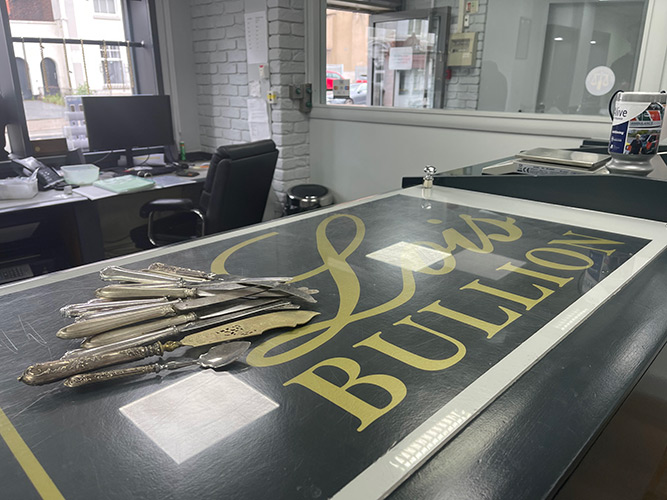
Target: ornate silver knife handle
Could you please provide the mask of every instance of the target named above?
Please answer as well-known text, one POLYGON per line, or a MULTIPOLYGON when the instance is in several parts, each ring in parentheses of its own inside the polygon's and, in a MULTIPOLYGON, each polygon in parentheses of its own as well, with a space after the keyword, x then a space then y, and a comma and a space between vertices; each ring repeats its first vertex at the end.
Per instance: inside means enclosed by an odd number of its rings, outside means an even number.
POLYGON ((194 288, 183 288, 176 285, 170 286, 158 286, 146 284, 137 286, 130 284, 113 284, 97 289, 95 293, 97 297, 103 298, 114 299, 141 298, 167 297, 178 298, 193 298, 198 297, 198 290, 194 288))
POLYGON ((217 275, 211 273, 207 273, 203 271, 190 269, 184 267, 169 265, 161 263, 153 263, 148 267, 148 271, 157 271, 174 275, 181 277, 189 277, 209 280, 217 275))
POLYGON ((164 351, 161 343, 157 342, 148 346, 130 348, 120 351, 97 355, 85 356, 69 359, 38 363, 27 368, 18 380, 29 385, 42 385, 66 378, 73 375, 86 372, 107 366, 141 359, 152 356, 161 356, 164 351))
POLYGON ((122 281, 136 283, 143 283, 147 284, 154 283, 172 283, 179 284, 182 280, 178 277, 152 273, 149 271, 137 271, 117 266, 108 266, 100 271, 100 278, 105 281, 122 281))
MULTIPOLYGON (((122 341, 127 339, 138 338, 143 335, 192 322, 198 318, 195 313, 189 313, 171 317, 159 319, 108 331, 97 334, 84 340, 80 346, 83 349, 90 349, 122 341)), ((144 344, 151 343, 146 341, 144 344)))
POLYGON ((158 363, 151 364, 134 367, 110 370, 99 372, 86 373, 74 375, 68 378, 64 381, 64 385, 71 388, 111 380, 125 378, 142 375, 150 373, 158 373, 163 367, 158 363))
POLYGON ((160 304, 153 307, 131 310, 124 313, 112 314, 87 320, 82 320, 71 324, 59 330, 56 335, 60 338, 70 339, 71 338, 80 338, 108 331, 128 325, 148 320, 177 314, 171 305, 160 304))

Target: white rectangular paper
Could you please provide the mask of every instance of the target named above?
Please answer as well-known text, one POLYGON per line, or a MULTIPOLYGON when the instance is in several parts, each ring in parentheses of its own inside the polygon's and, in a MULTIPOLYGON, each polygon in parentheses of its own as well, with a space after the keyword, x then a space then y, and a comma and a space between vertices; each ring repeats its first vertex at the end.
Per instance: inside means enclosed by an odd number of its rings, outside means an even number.
POLYGON ((247 55, 247 62, 251 64, 268 63, 268 38, 267 34, 268 30, 267 17, 265 11, 245 13, 245 27, 247 55))
POLYGON ((268 123, 249 122, 249 130, 251 141, 255 141, 267 139, 272 139, 271 131, 268 123))
POLYGON ((446 258, 452 254, 441 252, 434 249, 406 242, 400 242, 366 255, 366 257, 372 259, 412 271, 416 271, 432 265, 446 258))
POLYGON ((247 101, 248 119, 249 131, 250 131, 251 141, 270 139, 271 135, 270 124, 267 103, 261 98, 249 98, 247 101))
POLYGON ((345 98, 350 96, 350 79, 342 79, 340 80, 333 80, 333 98, 345 98))
POLYGON ((249 92, 249 96, 252 97, 260 97, 261 95, 261 85, 259 81, 255 80, 250 80, 248 86, 249 92))
POLYGON ((127 418, 178 464, 180 464, 226 438, 279 406, 275 402, 228 373, 205 370, 184 379, 120 408, 120 412, 127 418))
POLYGON ((268 119, 269 120, 266 102, 260 98, 249 98, 247 101, 248 121, 251 122, 268 123, 268 119))
POLYGON ((407 70, 412 69, 413 55, 413 51, 412 47, 392 47, 390 49, 388 66, 390 70, 407 70))

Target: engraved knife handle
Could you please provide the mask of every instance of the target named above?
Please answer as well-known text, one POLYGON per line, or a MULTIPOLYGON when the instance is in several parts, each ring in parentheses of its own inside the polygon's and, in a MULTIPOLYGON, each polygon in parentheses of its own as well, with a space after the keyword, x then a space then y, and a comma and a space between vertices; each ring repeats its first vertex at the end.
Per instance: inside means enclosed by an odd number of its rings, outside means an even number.
POLYGON ((143 365, 135 367, 117 369, 104 371, 79 374, 71 376, 64 381, 64 385, 71 388, 101 382, 153 373, 158 373, 163 368, 158 362, 153 364, 143 365))
POLYGON ((158 271, 184 277, 189 277, 209 280, 217 275, 198 270, 195 270, 183 267, 164 264, 156 262, 149 265, 148 271, 158 271))
POLYGON ((100 271, 100 278, 105 281, 123 281, 127 282, 151 284, 156 283, 170 283, 179 284, 181 280, 179 277, 170 276, 151 273, 150 271, 137 271, 117 266, 108 266, 100 271))
POLYGON ((184 288, 176 286, 157 286, 148 284, 136 286, 129 284, 109 285, 96 290, 96 296, 101 298, 118 299, 157 297, 192 298, 198 296, 198 290, 191 288, 184 288))
POLYGON ((93 299, 85 303, 64 305, 60 310, 61 315, 65 317, 72 317, 76 318, 91 313, 95 313, 108 312, 125 308, 144 305, 156 305, 160 303, 167 303, 168 297, 161 297, 159 298, 154 298, 130 300, 116 300, 112 301, 107 299, 93 299))
POLYGON ((77 358, 83 358, 105 354, 131 348, 148 345, 152 343, 171 338, 180 333, 180 326, 173 326, 160 330, 148 333, 133 338, 127 339, 97 347, 87 348, 80 348, 68 351, 59 359, 66 360, 77 358))
POLYGON ((76 374, 86 372, 107 366, 142 359, 151 356, 161 356, 164 351, 161 343, 159 342, 148 346, 136 347, 100 355, 84 356, 70 359, 53 361, 35 364, 27 368, 18 380, 30 385, 41 385, 63 379, 76 374))
POLYGON ((159 304, 153 307, 137 309, 101 317, 76 322, 64 327, 57 332, 57 337, 66 339, 73 338, 80 338, 104 332, 132 324, 157 318, 174 315, 176 310, 170 305, 159 304))
POLYGON ((165 329, 173 326, 177 326, 189 323, 198 319, 195 313, 189 313, 176 316, 165 318, 155 320, 136 325, 130 325, 125 327, 104 332, 93 336, 83 341, 80 347, 84 349, 90 349, 134 338, 138 338, 143 335, 165 329))

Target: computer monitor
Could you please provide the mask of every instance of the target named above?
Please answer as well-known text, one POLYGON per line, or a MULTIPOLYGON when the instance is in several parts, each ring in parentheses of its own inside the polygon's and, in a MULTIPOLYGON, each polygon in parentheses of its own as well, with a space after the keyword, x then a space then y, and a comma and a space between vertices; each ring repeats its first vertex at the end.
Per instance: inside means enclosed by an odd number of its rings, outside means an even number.
POLYGON ((135 95, 131 96, 82 96, 82 101, 88 136, 90 151, 125 150, 127 168, 133 168, 132 149, 139 147, 165 146, 165 150, 174 145, 174 141, 170 99, 168 95, 135 95))

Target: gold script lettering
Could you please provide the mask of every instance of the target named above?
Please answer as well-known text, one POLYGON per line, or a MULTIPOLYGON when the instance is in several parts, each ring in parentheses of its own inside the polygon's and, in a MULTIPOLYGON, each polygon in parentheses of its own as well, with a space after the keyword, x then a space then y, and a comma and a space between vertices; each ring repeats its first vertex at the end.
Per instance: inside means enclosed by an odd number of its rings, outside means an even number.
POLYGON ((374 421, 391 410, 403 400, 407 393, 407 388, 398 378, 383 374, 376 374, 359 377, 362 367, 356 362, 347 358, 332 358, 319 363, 288 381, 283 385, 299 384, 328 400, 360 420, 361 424, 356 430, 360 432, 374 421), (383 407, 379 408, 351 394, 348 390, 353 387, 362 384, 373 385, 387 392, 391 397, 391 401, 383 407), (347 382, 340 387, 315 374, 315 370, 322 367, 335 367, 345 372, 348 376, 347 382))
POLYGON ((447 244, 446 251, 451 252, 459 247, 478 253, 488 253, 492 252, 494 248, 491 240, 503 242, 508 242, 518 240, 522 235, 521 229, 515 225, 516 220, 507 216, 505 221, 485 218, 474 218, 465 214, 460 216, 470 227, 478 237, 481 245, 477 245, 458 231, 452 228, 443 231, 443 236, 447 244), (493 233, 485 234, 476 222, 482 222, 498 227, 507 234, 493 233))
POLYGON ((457 321, 485 331, 489 339, 515 320, 523 315, 501 306, 497 307, 507 315, 508 319, 503 324, 494 324, 466 314, 458 312, 440 305, 440 301, 437 301, 419 310, 418 312, 432 312, 439 315, 453 319, 457 321))
POLYGON ((471 289, 506 299, 520 304, 525 306, 526 310, 530 310, 537 304, 553 293, 555 291, 535 284, 531 285, 535 287, 542 293, 540 297, 533 299, 485 285, 481 284, 478 278, 472 282, 460 288, 462 290, 471 289))
MULTIPOLYGON (((354 347, 369 347, 385 354, 406 364, 421 370, 430 371, 434 371, 443 370, 459 362, 465 355, 466 349, 463 343, 449 336, 418 324, 412 320, 410 315, 393 324, 394 326, 405 325, 414 327, 444 339, 455 346, 457 350, 452 356, 442 359, 431 359, 415 354, 387 341, 380 336, 382 332, 378 332, 364 340, 352 346, 354 347)), ((411 336, 414 342, 418 342, 411 336)))
POLYGON ((564 270, 581 270, 589 268, 593 265, 592 259, 582 253, 566 249, 544 247, 531 250, 526 253, 526 258, 536 264, 549 268, 564 270), (585 265, 576 265, 564 264, 543 259, 535 256, 536 252, 552 253, 566 255, 585 262, 585 265))
POLYGON ((559 286, 559 288, 563 286, 569 282, 574 279, 573 277, 567 278, 560 277, 520 267, 514 266, 509 262, 496 269, 498 270, 504 270, 529 276, 547 281, 553 282, 559 286))
POLYGON ((290 361, 310 352, 330 340, 348 324, 389 311, 409 301, 414 296, 415 286, 413 273, 405 269, 401 270, 402 274, 403 288, 397 296, 381 305, 357 313, 353 313, 360 297, 360 283, 352 268, 346 260, 362 241, 365 233, 364 223, 357 216, 337 214, 326 218, 318 227, 316 233, 317 248, 324 264, 315 270, 296 277, 293 282, 299 281, 311 276, 316 272, 329 271, 339 292, 339 308, 334 318, 301 327, 268 340, 253 350, 247 357, 247 362, 254 366, 271 366, 290 361), (352 242, 342 252, 338 253, 326 236, 327 226, 337 219, 350 220, 355 224, 356 232, 352 242), (318 332, 322 332, 313 338, 287 351, 269 356, 271 351, 287 343, 318 332))
POLYGON ((617 249, 605 249, 597 248, 588 245, 623 245, 624 243, 616 241, 580 234, 575 233, 571 231, 567 231, 563 236, 575 236, 586 239, 574 240, 569 240, 565 239, 559 240, 553 240, 547 243, 550 245, 564 245, 573 246, 590 250, 599 251, 604 253, 607 255, 611 255, 617 249))
POLYGON ((247 240, 233 246, 219 255, 213 262, 211 265, 211 272, 219 274, 229 274, 226 268, 226 261, 237 251, 249 245, 262 240, 280 234, 277 232, 273 232, 265 234, 247 240))

